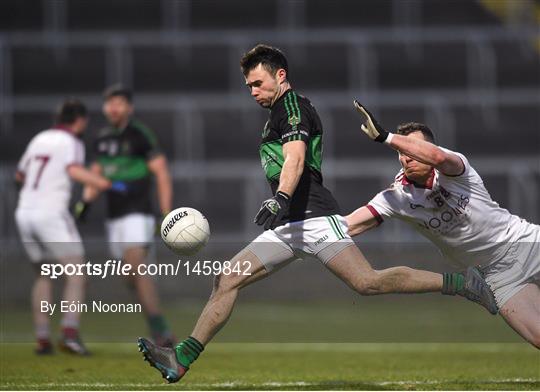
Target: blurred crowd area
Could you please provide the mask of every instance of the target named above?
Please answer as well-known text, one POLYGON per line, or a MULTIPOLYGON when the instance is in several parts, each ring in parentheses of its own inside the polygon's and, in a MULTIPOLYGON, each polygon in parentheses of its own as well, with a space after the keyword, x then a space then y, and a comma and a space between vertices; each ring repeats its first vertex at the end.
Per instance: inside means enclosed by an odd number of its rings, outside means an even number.
MULTIPOLYGON (((248 95, 239 66, 240 55, 259 42, 281 47, 288 57, 292 87, 310 98, 319 112, 325 128, 323 175, 345 213, 362 205, 391 182, 399 167, 394 152, 369 142, 359 131, 359 120, 351 105, 353 97, 360 99, 389 130, 403 122, 416 121, 427 123, 435 132, 439 144, 466 154, 483 178, 495 201, 530 221, 540 222, 540 101, 539 2, 530 0, 267 0, 254 2, 247 0, 1 0, 0 5, 0 47, 1 183, 0 238, 11 243, 17 237, 12 215, 18 198, 12 180, 15 165, 31 137, 52 124, 52 112, 65 97, 79 97, 90 107, 91 123, 84 140, 88 141, 103 124, 101 93, 106 86, 119 82, 135 90, 136 116, 156 132, 163 150, 168 157, 174 178, 175 205, 195 207, 208 217, 215 241, 238 241, 253 238, 260 229, 251 223, 261 201, 270 194, 258 160, 257 147, 267 115, 248 95)), ((398 222, 388 222, 380 229, 366 235, 362 240, 406 242, 420 238, 398 222)), ((100 201, 81 230, 84 239, 103 238, 104 201, 100 201)))

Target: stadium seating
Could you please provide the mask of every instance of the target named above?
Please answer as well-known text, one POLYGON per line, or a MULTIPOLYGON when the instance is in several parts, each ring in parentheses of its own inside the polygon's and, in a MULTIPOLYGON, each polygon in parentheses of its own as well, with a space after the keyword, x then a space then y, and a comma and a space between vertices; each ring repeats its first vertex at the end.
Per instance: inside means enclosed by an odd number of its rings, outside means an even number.
MULTIPOLYGON (((267 114, 250 100, 238 64, 240 53, 261 40, 281 47, 287 52, 293 86, 312 99, 325 125, 325 159, 331 161, 380 157, 395 159, 393 152, 376 150, 358 131, 359 120, 350 103, 354 95, 366 102, 383 125, 393 130, 401 122, 418 121, 431 125, 441 143, 475 157, 500 157, 539 156, 540 130, 540 56, 533 44, 534 35, 503 27, 500 21, 478 2, 462 0, 447 1, 439 0, 400 2, 369 0, 335 0, 330 8, 324 0, 295 1, 267 0, 258 2, 205 0, 190 1, 100 0, 76 0, 52 2, 33 0, 3 0, 0 4, 0 37, 3 73, 8 77, 0 92, 6 103, 2 114, 9 145, 2 143, 0 160, 5 167, 14 166, 32 135, 51 124, 50 110, 64 97, 74 95, 88 98, 93 120, 85 140, 90 141, 94 130, 104 124, 100 114, 101 91, 109 82, 122 81, 135 89, 138 117, 156 131, 164 151, 172 163, 208 161, 226 164, 239 158, 258 166, 257 145, 267 114)), ((204 209, 209 216, 221 214, 220 222, 229 221, 229 227, 218 227, 218 231, 241 231, 244 219, 233 211, 247 209, 244 198, 235 197, 235 186, 246 181, 239 172, 236 180, 186 180, 180 175, 175 186, 183 204, 204 209)), ((329 178, 344 206, 352 207, 358 199, 366 199, 387 180, 381 175, 359 178, 329 178)), ((509 202, 507 173, 488 178, 503 202, 509 202)), ((10 225, 6 217, 0 224, 10 225)))

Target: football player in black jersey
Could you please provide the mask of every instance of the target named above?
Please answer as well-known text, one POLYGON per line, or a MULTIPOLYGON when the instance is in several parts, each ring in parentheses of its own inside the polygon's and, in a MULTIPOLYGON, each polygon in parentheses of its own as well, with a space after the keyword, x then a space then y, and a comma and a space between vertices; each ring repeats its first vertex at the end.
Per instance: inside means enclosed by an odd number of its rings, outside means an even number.
MULTIPOLYGON (((137 271, 139 265, 146 262, 149 247, 153 240, 156 225, 151 202, 151 180, 153 175, 155 180, 161 215, 165 216, 171 210, 172 196, 172 185, 166 158, 160 149, 154 132, 133 117, 132 91, 120 85, 113 85, 104 92, 103 112, 108 121, 108 125, 99 131, 93 146, 95 160, 90 169, 113 181, 123 181, 127 186, 127 190, 122 193, 106 192, 107 208, 106 228, 111 251, 114 257, 132 265, 133 271, 137 271)), ((158 344, 172 346, 174 339, 160 309, 158 296, 154 281, 150 276, 136 274, 129 277, 131 286, 133 287, 146 315, 152 336, 158 344)), ((98 196, 96 188, 86 187, 83 193, 83 200, 76 204, 76 215, 83 219, 92 201, 98 196)))
POLYGON ((293 90, 288 79, 287 59, 279 49, 265 45, 258 45, 244 55, 240 63, 247 87, 258 104, 269 110, 269 118, 263 129, 259 150, 262 166, 273 195, 263 203, 254 220, 266 230, 231 260, 231 268, 242 271, 246 261, 250 263, 249 274, 222 274, 216 277, 212 294, 191 335, 173 349, 158 347, 142 337, 138 339, 139 349, 152 366, 156 367, 169 382, 176 382, 184 375, 203 350, 205 346, 228 320, 240 289, 267 276, 297 259, 309 254, 318 259, 332 272, 361 295, 372 295, 388 293, 406 293, 441 292, 466 296, 488 307, 494 303, 493 297, 486 283, 473 271, 465 275, 454 273, 443 283, 443 274, 397 267, 379 271, 373 269, 347 233, 347 223, 330 191, 324 187, 321 173, 323 128, 319 116, 309 100, 293 90))

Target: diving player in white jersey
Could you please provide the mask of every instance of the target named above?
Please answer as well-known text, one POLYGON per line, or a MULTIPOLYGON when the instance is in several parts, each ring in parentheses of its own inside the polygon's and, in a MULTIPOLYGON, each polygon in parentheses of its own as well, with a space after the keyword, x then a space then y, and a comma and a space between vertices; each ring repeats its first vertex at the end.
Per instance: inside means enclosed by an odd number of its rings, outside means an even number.
MULTIPOLYGON (((32 291, 32 307, 38 354, 49 354, 53 351, 51 342, 48 312, 41 312, 41 301, 52 303, 52 283, 50 277, 41 275, 41 264, 46 263, 81 264, 84 253, 80 236, 68 209, 71 193, 71 180, 90 185, 103 190, 111 189, 124 193, 126 186, 123 182, 112 183, 102 176, 92 173, 84 167, 84 145, 78 137, 84 132, 88 121, 86 107, 79 100, 69 99, 62 104, 58 111, 56 119, 57 124, 50 129, 40 132, 31 140, 18 164, 15 180, 21 188, 15 216, 18 229, 23 245, 37 272, 32 291)), ((80 314, 76 312, 65 312, 61 322, 62 330, 61 349, 75 354, 84 355, 89 354, 79 336, 79 324, 80 314)), ((84 302, 84 276, 73 275, 66 278, 63 300, 77 303, 84 302)))
MULTIPOLYGON (((361 128, 371 139, 385 144, 398 152, 402 168, 389 188, 379 193, 366 205, 358 209, 346 217, 351 237, 377 226, 387 218, 398 218, 409 224, 435 244, 449 261, 462 267, 479 266, 494 293, 501 315, 514 330, 535 347, 540 348, 540 226, 532 224, 502 208, 492 199, 477 172, 472 168, 464 155, 436 146, 432 132, 425 124, 411 123, 400 125, 396 134, 389 133, 380 126, 372 115, 356 100, 355 107, 366 118, 361 128)), ((445 280, 452 276, 445 274, 445 280)))

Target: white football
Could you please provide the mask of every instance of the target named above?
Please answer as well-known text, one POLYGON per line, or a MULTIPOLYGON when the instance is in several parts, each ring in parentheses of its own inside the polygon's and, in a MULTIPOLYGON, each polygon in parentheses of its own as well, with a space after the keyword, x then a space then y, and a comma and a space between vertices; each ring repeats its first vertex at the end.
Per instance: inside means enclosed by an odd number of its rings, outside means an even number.
POLYGON ((187 207, 181 207, 170 212, 164 219, 161 225, 161 236, 166 245, 177 254, 182 255, 193 255, 205 246, 209 239, 210 234, 210 230, 208 221, 200 212, 195 209, 187 207))

